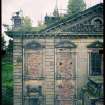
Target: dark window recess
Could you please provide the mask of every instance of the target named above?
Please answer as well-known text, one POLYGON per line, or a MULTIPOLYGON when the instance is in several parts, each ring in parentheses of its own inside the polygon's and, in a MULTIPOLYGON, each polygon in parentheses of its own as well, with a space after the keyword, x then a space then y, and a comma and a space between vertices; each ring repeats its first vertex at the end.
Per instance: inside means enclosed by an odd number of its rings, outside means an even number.
POLYGON ((93 100, 91 100, 91 105, 95 105, 95 101, 93 100))
POLYGON ((102 69, 101 71, 102 67, 102 54, 96 53, 91 53, 91 75, 101 75, 102 73, 102 69))
POLYGON ((59 49, 61 51, 64 49, 59 49))
POLYGON ((60 62, 59 65, 62 65, 62 62, 60 62))
POLYGON ((103 54, 104 53, 103 50, 99 50, 99 54, 103 54))

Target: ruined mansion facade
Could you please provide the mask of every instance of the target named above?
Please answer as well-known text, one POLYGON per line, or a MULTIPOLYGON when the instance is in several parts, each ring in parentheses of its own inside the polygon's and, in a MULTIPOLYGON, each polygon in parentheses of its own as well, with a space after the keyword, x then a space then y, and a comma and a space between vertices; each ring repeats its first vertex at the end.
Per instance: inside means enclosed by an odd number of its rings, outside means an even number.
POLYGON ((76 14, 61 21, 55 23, 49 26, 43 30, 39 32, 35 32, 11 31, 6 32, 8 36, 13 37, 14 45, 13 54, 14 72, 13 70, 14 86, 14 105, 103 105, 101 95, 96 96, 94 99, 88 93, 91 89, 95 89, 97 94, 98 89, 102 94, 103 74, 103 18, 103 4, 98 4, 86 10, 76 14), (91 84, 87 85, 88 81, 93 81, 93 84, 97 84, 90 89, 91 84), (85 97, 80 97, 83 96, 85 97))

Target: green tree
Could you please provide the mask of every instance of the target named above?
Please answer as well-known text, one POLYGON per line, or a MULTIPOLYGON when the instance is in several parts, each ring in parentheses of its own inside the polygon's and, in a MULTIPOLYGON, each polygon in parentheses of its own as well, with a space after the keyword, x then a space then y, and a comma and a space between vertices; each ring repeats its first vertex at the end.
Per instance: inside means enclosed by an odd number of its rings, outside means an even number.
POLYGON ((68 5, 68 13, 70 16, 74 14, 82 11, 86 9, 86 3, 85 5, 84 0, 69 0, 68 5))
POLYGON ((11 56, 13 53, 13 40, 10 39, 9 42, 7 50, 7 54, 11 56))
POLYGON ((25 17, 23 17, 23 27, 26 29, 30 30, 32 27, 31 19, 27 16, 25 17))
POLYGON ((2 56, 5 55, 6 51, 5 53, 6 49, 6 42, 3 35, 1 37, 1 50, 2 56))

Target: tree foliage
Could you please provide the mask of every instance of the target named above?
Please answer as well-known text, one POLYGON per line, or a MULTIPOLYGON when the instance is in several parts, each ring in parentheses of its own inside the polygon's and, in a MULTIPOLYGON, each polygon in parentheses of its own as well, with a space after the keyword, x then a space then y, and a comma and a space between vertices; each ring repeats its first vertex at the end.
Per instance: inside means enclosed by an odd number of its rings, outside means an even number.
POLYGON ((30 30, 32 26, 31 19, 27 16, 25 17, 23 17, 23 25, 22 26, 26 29, 30 30))
POLYGON ((23 17, 22 18, 22 22, 23 20, 21 27, 17 28, 16 31, 30 31, 32 28, 32 24, 31 19, 27 16, 23 17))
POLYGON ((73 15, 74 14, 82 11, 86 9, 86 3, 85 5, 84 0, 69 0, 68 5, 68 13, 69 15, 73 15))
POLYGON ((2 56, 5 55, 6 51, 5 53, 6 49, 6 42, 3 35, 1 37, 1 50, 2 56))
POLYGON ((13 53, 13 40, 10 39, 9 42, 7 50, 7 53, 10 57, 13 53))

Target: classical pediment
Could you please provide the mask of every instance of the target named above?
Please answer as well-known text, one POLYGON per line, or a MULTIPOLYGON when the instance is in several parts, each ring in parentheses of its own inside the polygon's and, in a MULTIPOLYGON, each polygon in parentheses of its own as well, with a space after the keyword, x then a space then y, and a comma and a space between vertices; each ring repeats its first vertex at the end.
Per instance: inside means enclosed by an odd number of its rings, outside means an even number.
POLYGON ((62 41, 58 43, 54 46, 57 48, 76 48, 76 46, 73 42, 67 41, 62 41))
POLYGON ((97 4, 97 5, 90 8, 86 10, 76 14, 71 17, 68 17, 63 20, 53 24, 52 25, 48 27, 44 30, 41 32, 103 32, 103 4, 97 4))
POLYGON ((40 49, 45 47, 45 46, 40 44, 40 43, 33 41, 28 43, 23 47, 26 49, 34 49, 35 50, 40 49))
POLYGON ((97 42, 94 42, 87 46, 87 48, 103 48, 103 43, 99 41, 95 41, 97 42))

